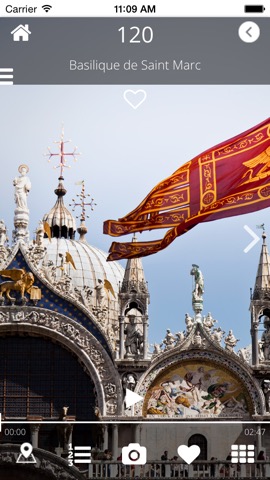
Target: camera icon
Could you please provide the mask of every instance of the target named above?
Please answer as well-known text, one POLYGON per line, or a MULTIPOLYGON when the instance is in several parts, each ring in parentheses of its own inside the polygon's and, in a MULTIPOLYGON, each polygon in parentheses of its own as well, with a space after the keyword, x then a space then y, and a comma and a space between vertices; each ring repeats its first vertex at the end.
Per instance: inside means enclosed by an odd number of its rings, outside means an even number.
POLYGON ((146 447, 140 446, 140 444, 136 443, 130 443, 127 447, 123 447, 122 450, 122 463, 125 465, 145 465, 147 460, 147 454, 146 447))

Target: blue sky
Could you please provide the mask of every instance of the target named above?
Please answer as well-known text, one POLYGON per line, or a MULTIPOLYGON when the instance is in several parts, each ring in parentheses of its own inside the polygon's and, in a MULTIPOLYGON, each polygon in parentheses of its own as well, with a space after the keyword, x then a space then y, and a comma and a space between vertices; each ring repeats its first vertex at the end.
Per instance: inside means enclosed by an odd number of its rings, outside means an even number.
MULTIPOLYGON (((14 205, 12 181, 20 164, 25 163, 30 167, 29 176, 33 185, 28 202, 30 210, 30 231, 32 236, 39 221, 55 202, 54 190, 57 185, 58 170, 54 170, 43 154, 48 146, 60 138, 62 121, 65 126, 65 137, 72 140, 72 145, 77 145, 82 154, 76 163, 70 162, 71 168, 65 171, 66 206, 81 189, 74 183, 84 179, 87 192, 93 196, 97 204, 88 221, 88 243, 107 251, 113 239, 102 234, 103 221, 110 218, 118 218, 133 210, 154 186, 177 169, 181 165, 206 149, 243 131, 262 121, 269 116, 270 86, 158 86, 134 87, 134 91, 143 87, 148 95, 145 101, 136 111, 123 100, 124 86, 13 86, 1 88, 1 141, 0 216, 7 224, 11 238, 14 205)), ((184 319, 186 311, 192 314, 191 300, 192 280, 190 273, 192 262, 199 265, 205 277, 204 314, 210 312, 226 333, 231 327, 237 338, 241 339, 239 346, 250 344, 250 326, 249 301, 250 289, 254 284, 260 252, 260 242, 246 254, 242 252, 252 239, 244 229, 245 224, 256 231, 256 225, 264 222, 270 237, 269 211, 265 209, 252 214, 201 224, 177 240, 165 250, 155 255, 144 258, 143 262, 151 296, 150 311, 150 343, 161 342, 168 327, 175 333, 185 328, 184 319)), ((138 239, 162 238, 164 231, 140 234, 138 239)), ((122 241, 129 241, 127 235, 122 241)))

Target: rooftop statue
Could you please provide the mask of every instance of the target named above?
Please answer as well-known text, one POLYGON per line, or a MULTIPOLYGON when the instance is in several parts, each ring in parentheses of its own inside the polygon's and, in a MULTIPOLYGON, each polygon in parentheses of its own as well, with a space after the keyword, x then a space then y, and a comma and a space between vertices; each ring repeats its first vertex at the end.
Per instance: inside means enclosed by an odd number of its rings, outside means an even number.
POLYGON ((163 343, 165 346, 165 350, 167 350, 173 348, 175 345, 176 337, 171 333, 170 329, 167 329, 166 332, 165 339, 164 337, 163 343))
POLYGON ((13 184, 15 188, 15 202, 17 206, 17 208, 21 210, 28 211, 27 201, 27 197, 29 192, 31 188, 31 183, 29 179, 26 175, 29 171, 29 167, 27 165, 23 164, 18 167, 18 170, 21 175, 13 180, 13 184))
POLYGON ((216 322, 217 324, 217 320, 215 320, 212 316, 210 312, 209 312, 206 317, 204 315, 203 320, 203 325, 205 329, 209 332, 210 332, 212 327, 213 327, 216 322))
POLYGON ((225 349, 230 352, 233 352, 233 350, 236 345, 240 340, 235 337, 232 330, 229 330, 229 332, 227 336, 225 337, 224 341, 225 345, 225 349))
POLYGON ((187 334, 189 334, 193 328, 194 324, 194 319, 188 314, 190 313, 186 313, 185 315, 185 319, 186 329, 187 334))
POLYGON ((198 300, 202 299, 202 296, 204 292, 204 281, 202 273, 199 269, 199 266, 194 264, 193 263, 190 273, 193 277, 194 275, 195 283, 195 287, 193 291, 193 298, 194 300, 198 300))
POLYGON ((5 246, 7 242, 8 238, 7 237, 7 231, 6 226, 3 220, 0 220, 0 246, 5 246))

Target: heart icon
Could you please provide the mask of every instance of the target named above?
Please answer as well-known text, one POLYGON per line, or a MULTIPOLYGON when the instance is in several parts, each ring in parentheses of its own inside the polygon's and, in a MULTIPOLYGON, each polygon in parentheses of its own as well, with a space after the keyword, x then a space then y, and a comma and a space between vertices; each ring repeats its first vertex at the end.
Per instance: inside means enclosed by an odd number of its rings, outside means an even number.
POLYGON ((189 447, 185 445, 180 445, 177 450, 179 456, 188 464, 190 464, 199 456, 200 452, 201 451, 199 446, 195 445, 193 445, 189 447))
POLYGON ((147 96, 145 91, 141 89, 135 91, 130 89, 125 91, 123 96, 125 100, 133 109, 137 109, 146 99, 147 96))

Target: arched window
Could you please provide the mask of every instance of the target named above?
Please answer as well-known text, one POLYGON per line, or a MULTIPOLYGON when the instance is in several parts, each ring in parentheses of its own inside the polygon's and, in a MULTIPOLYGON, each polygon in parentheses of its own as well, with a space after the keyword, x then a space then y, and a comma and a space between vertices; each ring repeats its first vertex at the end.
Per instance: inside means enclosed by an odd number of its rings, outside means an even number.
POLYGON ((196 445, 200 447, 200 454, 196 459, 196 461, 201 460, 207 460, 207 440, 203 435, 199 434, 194 434, 189 438, 188 442, 188 446, 196 445))
POLYGON ((64 406, 69 406, 68 415, 75 416, 77 420, 94 420, 95 396, 93 382, 79 363, 77 357, 59 345, 47 339, 33 337, 8 336, 0 338, 0 411, 5 418, 21 418, 25 419, 30 416, 39 416, 45 419, 59 419, 64 406))

